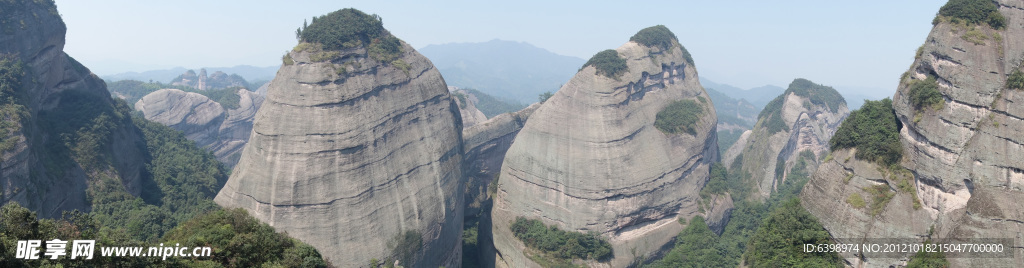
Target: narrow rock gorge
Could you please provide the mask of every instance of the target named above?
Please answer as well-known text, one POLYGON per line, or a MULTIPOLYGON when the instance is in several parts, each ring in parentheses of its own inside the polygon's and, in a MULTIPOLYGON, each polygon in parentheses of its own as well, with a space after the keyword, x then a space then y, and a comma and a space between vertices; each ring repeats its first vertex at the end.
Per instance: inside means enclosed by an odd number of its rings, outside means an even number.
POLYGON ((230 179, 214 200, 223 206, 245 208, 255 217, 315 247, 331 262, 345 266, 368 265, 373 258, 387 264, 397 261, 404 267, 460 267, 464 180, 461 172, 463 151, 459 110, 439 73, 427 59, 383 28, 380 18, 354 9, 343 9, 317 18, 309 27, 301 30, 301 43, 283 57, 284 63, 268 87, 266 100, 256 115, 251 136, 230 179))
POLYGON ((698 214, 699 191, 707 180, 711 163, 718 161, 715 111, 699 81, 691 56, 665 26, 656 26, 642 30, 627 43, 616 49, 599 53, 556 93, 533 112, 509 148, 502 165, 492 212, 494 245, 497 250, 496 267, 540 267, 534 260, 541 257, 536 250, 529 249, 510 231, 510 223, 520 217, 538 220, 568 231, 597 233, 610 242, 614 250, 612 259, 583 261, 585 265, 596 267, 624 267, 645 255, 655 254, 683 228, 677 218, 689 218, 698 214), (663 122, 657 117, 678 118, 684 122, 663 122))

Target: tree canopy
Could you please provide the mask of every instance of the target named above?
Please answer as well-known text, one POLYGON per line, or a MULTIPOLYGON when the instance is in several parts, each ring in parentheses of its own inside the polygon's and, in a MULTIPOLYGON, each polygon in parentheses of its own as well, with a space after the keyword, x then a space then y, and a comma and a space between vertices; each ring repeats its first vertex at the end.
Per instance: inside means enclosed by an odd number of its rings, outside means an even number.
POLYGON ((897 164, 902 157, 902 146, 899 140, 899 131, 903 126, 896 117, 890 98, 877 101, 867 100, 860 109, 853 111, 838 129, 829 142, 832 151, 847 148, 856 148, 856 158, 874 162, 886 167, 897 164))
POLYGON ((624 58, 620 57, 616 50, 609 49, 600 52, 596 54, 585 63, 581 69, 590 66, 594 66, 597 70, 597 74, 612 78, 616 78, 627 71, 628 71, 628 67, 624 58))

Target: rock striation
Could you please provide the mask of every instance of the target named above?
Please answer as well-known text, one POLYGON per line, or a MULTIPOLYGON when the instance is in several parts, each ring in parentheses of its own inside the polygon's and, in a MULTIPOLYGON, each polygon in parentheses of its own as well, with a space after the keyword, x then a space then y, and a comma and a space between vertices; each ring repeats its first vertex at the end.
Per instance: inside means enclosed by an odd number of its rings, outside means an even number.
MULTIPOLYGON (((883 168, 866 164, 861 168, 843 168, 851 165, 836 157, 816 173, 804 189, 802 196, 809 212, 820 218, 825 227, 835 238, 894 237, 922 240, 930 238, 940 241, 960 241, 973 238, 1011 238, 1015 245, 1013 258, 948 258, 951 266, 974 267, 1019 267, 1024 265, 1024 239, 1019 235, 1024 229, 1024 206, 1019 205, 1024 196, 1024 133, 1024 111, 1018 103, 1024 102, 1024 94, 1007 86, 1015 72, 1020 72, 1024 51, 1024 2, 1012 0, 994 0, 995 9, 1005 20, 1005 27, 996 28, 986 24, 954 23, 950 17, 940 15, 909 69, 903 76, 892 102, 896 117, 902 127, 900 133, 903 155, 900 165, 910 171, 911 184, 909 191, 901 189, 893 178, 876 173, 883 168), (847 195, 867 193, 874 186, 891 188, 889 193, 895 196, 875 217, 842 201, 847 195), (937 91, 936 103, 918 105, 924 97, 918 93, 929 83, 933 83, 932 90, 937 91), (848 185, 836 174, 848 174, 853 176, 848 185)), ((905 263, 910 257, 883 259, 843 255, 852 266, 885 267, 905 263)))
MULTIPOLYGON (((528 257, 529 253, 509 229, 510 223, 518 217, 542 220, 545 224, 555 224, 562 230, 599 233, 612 244, 614 257, 604 262, 588 261, 587 265, 623 267, 644 255, 650 256, 673 238, 683 227, 677 219, 698 215, 699 191, 708 179, 710 164, 717 161, 716 114, 697 78, 697 72, 687 52, 673 35, 660 40, 667 46, 645 45, 632 40, 609 53, 624 60, 625 68, 618 76, 590 64, 586 65, 554 95, 533 112, 505 155, 492 211, 494 245, 497 251, 496 267, 540 267, 528 257), (691 118, 692 133, 682 132, 671 134, 655 128, 656 115, 672 103, 685 100, 702 111, 691 118)), ((663 25, 642 30, 637 36, 655 27, 671 34, 663 25)))
POLYGON ((142 112, 146 119, 166 125, 183 132, 189 140, 195 141, 198 145, 213 152, 219 161, 231 167, 235 165, 240 157, 243 146, 247 143, 251 133, 254 119, 257 111, 264 101, 263 97, 245 89, 239 89, 235 92, 239 97, 239 107, 234 109, 226 109, 220 104, 200 94, 188 92, 176 89, 161 89, 145 96, 134 104, 135 109, 142 112))
MULTIPOLYGON (((355 266, 369 263, 372 259, 398 261, 405 267, 459 267, 461 259, 461 241, 464 180, 461 172, 463 152, 459 111, 440 74, 429 61, 406 43, 394 39, 398 52, 391 61, 382 61, 368 49, 369 42, 351 41, 359 45, 336 50, 305 49, 320 45, 303 42, 285 56, 284 63, 269 86, 266 99, 256 115, 251 136, 231 177, 214 201, 223 206, 244 208, 257 218, 315 247, 332 263, 355 266)), ((341 28, 329 23, 347 20, 363 20, 380 27, 379 18, 353 9, 343 9, 318 18, 308 29, 341 28)), ((381 33, 380 39, 393 38, 385 29, 362 29, 354 34, 381 33)))
POLYGON ((801 152, 808 151, 814 154, 812 158, 804 161, 814 161, 806 165, 807 174, 813 174, 819 160, 829 153, 829 141, 841 123, 849 114, 844 98, 833 88, 816 84, 805 79, 795 79, 784 93, 769 102, 759 115, 757 123, 749 133, 744 133, 739 139, 745 143, 737 143, 726 152, 724 163, 731 166, 733 161, 742 161, 742 171, 745 177, 749 176, 753 187, 751 196, 756 200, 766 200, 784 180, 799 159, 801 152), (743 159, 736 160, 737 156, 743 159))
POLYGON ((64 52, 66 27, 52 1, 6 1, 0 4, 0 57, 23 63, 25 75, 19 77, 21 87, 11 88, 14 98, 3 98, 3 140, 10 141, 10 147, 0 152, 0 203, 15 201, 44 217, 53 218, 61 217, 63 211, 89 211, 91 207, 86 191, 93 179, 101 176, 118 180, 128 193, 138 196, 141 190, 141 177, 145 169, 145 148, 142 134, 132 125, 130 117, 123 113, 118 103, 111 98, 104 82, 85 67, 64 52), (106 120, 107 131, 97 132, 99 142, 84 152, 109 157, 102 161, 71 157, 67 143, 83 144, 76 141, 63 140, 75 136, 74 130, 95 120, 106 120), (19 111, 21 120, 12 120, 11 110, 19 111))

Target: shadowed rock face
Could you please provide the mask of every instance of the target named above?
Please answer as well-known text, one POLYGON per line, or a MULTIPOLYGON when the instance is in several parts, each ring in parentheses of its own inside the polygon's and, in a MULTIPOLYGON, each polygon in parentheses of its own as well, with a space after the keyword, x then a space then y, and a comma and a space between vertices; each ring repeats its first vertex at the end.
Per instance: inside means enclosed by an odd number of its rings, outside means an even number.
POLYGON ((251 137, 230 179, 214 201, 226 207, 243 207, 259 219, 317 248, 330 262, 345 266, 367 265, 372 258, 394 260, 401 255, 396 249, 399 240, 405 237, 422 239, 421 247, 411 249, 412 263, 403 262, 404 267, 458 267, 461 260, 461 239, 464 180, 461 171, 463 152, 459 111, 439 73, 427 59, 403 42, 402 54, 397 58, 410 66, 406 71, 368 57, 364 46, 344 50, 331 60, 320 62, 309 60, 314 52, 292 51, 288 55, 295 63, 283 65, 269 87, 266 100, 257 113, 251 137))
MULTIPOLYGON (((11 149, 0 153, 0 203, 14 201, 38 213, 41 217, 60 218, 63 211, 90 211, 86 191, 90 177, 97 177, 95 173, 89 174, 81 167, 86 165, 66 156, 52 153, 46 146, 65 147, 59 135, 43 121, 47 114, 75 113, 78 105, 86 101, 89 109, 95 111, 115 111, 115 103, 102 80, 64 52, 66 27, 54 5, 46 1, 13 1, 0 10, 0 17, 4 20, 3 31, 0 35, 0 54, 12 55, 23 63, 27 75, 21 79, 24 87, 13 89, 25 94, 20 98, 27 114, 21 122, 10 122, 18 129, 10 134, 16 141, 11 149), (55 162, 62 161, 65 166, 46 166, 47 161, 55 162)), ((110 162, 88 167, 120 180, 127 191, 137 197, 141 191, 141 178, 145 163, 144 141, 141 134, 132 124, 129 117, 114 121, 108 137, 99 137, 110 142, 99 148, 97 154, 109 155, 110 162)))
POLYGON ((245 144, 250 136, 256 112, 263 103, 263 97, 244 89, 239 89, 239 107, 235 109, 226 109, 218 103, 201 94, 186 92, 176 89, 161 89, 145 96, 135 104, 135 109, 143 112, 146 119, 166 125, 183 132, 189 140, 193 140, 200 146, 213 152, 219 161, 231 167, 235 165, 245 144))
POLYGON ((521 216, 558 225, 562 230, 599 233, 613 245, 615 257, 606 264, 622 268, 639 256, 649 255, 671 240, 682 228, 676 218, 690 218, 698 213, 698 193, 708 178, 709 165, 717 160, 716 115, 707 95, 698 82, 696 69, 686 61, 682 47, 673 39, 672 47, 666 51, 629 42, 615 50, 624 58, 629 69, 616 79, 597 74, 594 66, 585 67, 531 115, 505 156, 492 212, 494 244, 498 252, 497 267, 537 267, 523 254, 524 244, 513 236, 509 228, 510 222, 521 216), (676 100, 691 100, 701 106, 703 111, 695 123, 695 133, 666 134, 654 127, 655 117, 665 107, 676 100))
MULTIPOLYGON (((869 173, 874 167, 844 171, 855 174, 849 185, 844 184, 841 177, 832 176, 836 168, 820 169, 805 188, 802 196, 809 211, 821 219, 822 223, 834 237, 897 237, 925 239, 930 227, 934 227, 933 238, 1012 238, 1017 246, 1024 243, 1019 233, 1024 232, 1024 207, 1020 202, 1024 197, 1024 118, 1024 95, 1018 90, 1005 88, 1007 77, 1021 67, 1021 60, 1024 56, 1024 1, 998 0, 998 10, 1006 19, 1006 29, 995 30, 985 24, 973 27, 987 37, 976 44, 963 37, 970 28, 942 22, 933 28, 913 63, 902 80, 892 102, 898 119, 902 124, 900 135, 904 156, 902 166, 912 171, 914 190, 922 206, 914 210, 912 193, 897 190, 894 181, 869 173), (877 217, 863 216, 863 212, 841 201, 854 192, 864 195, 868 185, 888 184, 896 196, 877 217), (922 81, 934 76, 943 99, 942 107, 917 109, 910 102, 911 81, 922 81), (858 178, 873 179, 869 184, 857 183, 858 178)), ((951 265, 967 267, 1020 267, 1024 262, 1024 249, 1014 248, 1014 259, 982 258, 949 258, 951 265)), ((855 257, 843 255, 855 266, 862 262, 869 267, 884 267, 900 263, 900 259, 867 259, 862 261, 855 257)), ((828 164, 838 167, 841 162, 828 164)))

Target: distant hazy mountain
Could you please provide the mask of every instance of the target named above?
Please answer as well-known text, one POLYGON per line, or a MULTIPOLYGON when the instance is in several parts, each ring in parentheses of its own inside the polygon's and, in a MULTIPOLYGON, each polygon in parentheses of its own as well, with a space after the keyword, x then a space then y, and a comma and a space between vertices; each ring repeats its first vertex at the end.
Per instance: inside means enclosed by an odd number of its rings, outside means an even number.
MULTIPOLYGON (((154 70, 139 72, 128 72, 110 75, 101 75, 101 78, 108 81, 130 80, 147 81, 152 80, 153 82, 168 83, 173 79, 189 70, 180 66, 172 69, 154 70)), ((211 73, 219 71, 228 74, 238 74, 248 81, 268 81, 273 79, 279 67, 280 66, 259 67, 244 65, 230 67, 219 67, 205 68, 211 73)))
POLYGON ((736 99, 744 99, 754 105, 759 112, 766 104, 779 95, 783 93, 786 89, 772 85, 768 85, 745 90, 726 84, 720 84, 702 77, 699 80, 704 88, 712 88, 726 95, 736 99))
POLYGON ((490 95, 500 98, 510 99, 526 104, 536 102, 539 94, 549 91, 554 92, 574 75, 584 63, 584 59, 568 56, 559 55, 523 42, 494 40, 481 43, 453 43, 438 45, 428 45, 418 51, 427 56, 440 71, 448 85, 463 88, 473 88, 490 95))

